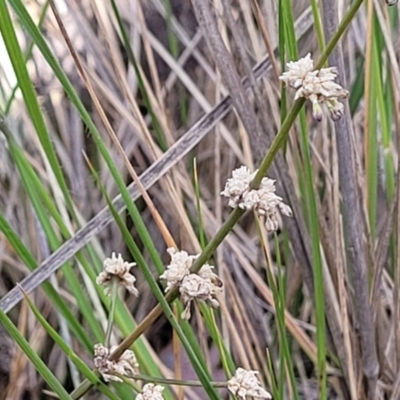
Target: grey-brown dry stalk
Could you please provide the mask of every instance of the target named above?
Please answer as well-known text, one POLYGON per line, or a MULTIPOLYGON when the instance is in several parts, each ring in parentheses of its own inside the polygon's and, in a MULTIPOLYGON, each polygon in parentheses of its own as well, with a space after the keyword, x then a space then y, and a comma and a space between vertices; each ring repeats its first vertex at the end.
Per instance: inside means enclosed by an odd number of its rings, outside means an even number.
MULTIPOLYGON (((227 88, 231 96, 235 109, 239 116, 249 136, 252 148, 255 152, 254 157, 256 161, 260 162, 263 158, 266 147, 265 138, 262 134, 256 115, 248 99, 233 61, 233 57, 226 47, 219 32, 217 23, 214 16, 211 11, 210 2, 201 0, 192 0, 192 2, 197 20, 205 38, 213 58, 221 74, 222 81, 227 88)), ((250 76, 250 81, 252 84, 252 77, 250 76)))
MULTIPOLYGON (((352 269, 352 279, 356 295, 354 299, 356 306, 357 321, 361 342, 363 372, 368 381, 368 399, 376 400, 377 379, 379 371, 375 338, 375 329, 373 323, 371 309, 369 302, 365 247, 362 239, 364 222, 360 201, 360 195, 357 184, 353 142, 351 139, 353 135, 351 123, 349 105, 345 102, 345 115, 335 123, 335 128, 337 140, 337 150, 339 161, 339 175, 344 214, 344 226, 348 240, 347 249, 349 264, 352 269)), ((325 35, 328 40, 335 33, 338 24, 337 5, 334 0, 323 1, 323 15, 325 35)), ((345 78, 345 72, 342 51, 339 43, 333 51, 329 59, 331 66, 337 67, 339 74, 339 83, 342 87, 346 87, 345 78)))

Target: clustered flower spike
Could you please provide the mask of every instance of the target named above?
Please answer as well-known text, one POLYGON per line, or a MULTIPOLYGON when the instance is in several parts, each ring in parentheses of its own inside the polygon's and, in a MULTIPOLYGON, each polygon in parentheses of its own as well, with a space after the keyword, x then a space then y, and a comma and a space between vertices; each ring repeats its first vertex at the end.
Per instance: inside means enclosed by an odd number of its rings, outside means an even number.
POLYGON ((238 368, 235 373, 235 374, 228 382, 228 390, 234 395, 239 397, 240 399, 245 400, 247 396, 260 399, 272 399, 271 394, 264 389, 261 385, 259 380, 256 375, 259 373, 258 371, 246 370, 242 368, 238 368))
POLYGON ((292 212, 289 206, 282 202, 282 198, 275 194, 275 181, 266 177, 263 178, 258 189, 251 189, 251 182, 258 171, 251 173, 249 169, 244 165, 232 172, 232 177, 227 180, 225 187, 221 194, 229 199, 229 206, 233 208, 238 207, 247 210, 255 210, 261 216, 265 216, 265 225, 268 232, 277 231, 279 225, 276 212, 278 208, 284 215, 291 216, 292 212))
POLYGON ((159 278, 163 279, 167 281, 166 292, 174 288, 178 287, 186 276, 190 274, 190 269, 193 263, 198 256, 189 256, 186 251, 177 251, 173 248, 168 248, 167 251, 171 257, 171 261, 166 270, 159 278))
POLYGON ((118 279, 119 285, 124 287, 131 293, 138 296, 138 291, 134 284, 136 280, 135 276, 130 273, 131 267, 135 266, 135 263, 128 263, 123 260, 120 253, 117 258, 113 251, 111 258, 104 259, 103 267, 103 271, 97 276, 96 283, 104 286, 104 290, 107 295, 110 295, 111 291, 111 285, 113 278, 118 279))
POLYGON ((198 255, 189 255, 184 251, 177 251, 170 247, 167 251, 171 256, 171 261, 164 273, 159 277, 167 282, 165 293, 175 288, 179 288, 181 299, 185 307, 181 317, 186 320, 190 319, 190 307, 193 300, 202 300, 212 307, 216 308, 220 306, 216 298, 217 294, 222 292, 223 283, 213 271, 213 266, 206 264, 201 267, 197 274, 189 272, 198 255))
POLYGON ((116 374, 132 377, 135 374, 137 374, 139 366, 137 362, 135 354, 130 350, 125 350, 123 354, 116 360, 109 360, 110 355, 118 346, 114 346, 109 349, 101 344, 95 344, 94 349, 94 364, 96 368, 100 373, 106 382, 110 381, 123 382, 116 374))
POLYGON ((136 396, 135 400, 164 400, 162 393, 164 389, 164 387, 160 385, 155 385, 152 383, 147 383, 147 384, 143 386, 142 392, 136 396))
POLYGON ((295 62, 287 62, 288 70, 280 76, 280 80, 284 81, 289 86, 297 90, 296 92, 295 99, 302 97, 310 100, 313 105, 313 116, 316 121, 321 121, 322 117, 322 113, 321 104, 325 104, 327 107, 333 120, 338 120, 343 115, 344 109, 344 105, 337 100, 343 99, 348 97, 348 91, 344 89, 334 81, 338 73, 336 67, 323 68, 319 70, 313 70, 313 61, 310 54, 295 62))

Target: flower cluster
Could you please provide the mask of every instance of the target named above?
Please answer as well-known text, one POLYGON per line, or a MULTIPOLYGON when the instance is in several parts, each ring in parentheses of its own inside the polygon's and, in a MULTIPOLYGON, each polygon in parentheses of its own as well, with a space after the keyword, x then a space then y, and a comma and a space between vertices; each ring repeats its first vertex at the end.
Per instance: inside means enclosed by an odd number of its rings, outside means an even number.
POLYGON ((167 251, 171 257, 171 261, 164 273, 159 277, 168 283, 165 290, 166 292, 180 285, 185 277, 190 274, 190 269, 193 263, 198 256, 190 255, 185 251, 177 251, 173 248, 168 248, 167 251))
POLYGON ((128 263, 123 260, 120 253, 117 258, 115 254, 116 253, 112 253, 112 257, 105 260, 103 264, 103 271, 97 276, 96 283, 105 287, 104 291, 108 296, 111 291, 111 285, 113 278, 118 279, 119 285, 124 287, 131 293, 138 296, 138 291, 134 284, 136 280, 135 276, 130 273, 131 268, 137 264, 133 263, 128 263))
POLYGON ((280 78, 283 81, 289 86, 297 90, 295 99, 302 97, 310 100, 313 105, 313 116, 316 121, 321 121, 322 117, 322 113, 321 104, 325 104, 327 107, 333 120, 338 120, 343 114, 345 106, 337 100, 347 98, 349 92, 344 89, 334 81, 338 73, 336 67, 324 68, 317 70, 313 70, 313 61, 310 54, 295 62, 287 62, 288 71, 284 72, 280 78))
POLYGON ((258 371, 246 370, 242 368, 238 368, 235 373, 235 374, 228 382, 228 390, 234 395, 244 400, 246 399, 246 396, 262 399, 272 399, 271 394, 264 389, 261 385, 256 375, 259 373, 258 371))
POLYGON ((275 181, 266 177, 263 178, 258 189, 251 189, 251 183, 257 172, 251 173, 249 169, 244 165, 232 172, 232 178, 228 179, 224 189, 221 194, 229 199, 229 206, 233 208, 238 207, 247 210, 254 210, 260 215, 265 217, 265 224, 266 228, 269 232, 276 231, 279 226, 276 212, 278 207, 283 214, 288 216, 292 215, 290 207, 281 201, 283 199, 275 194, 275 181))
POLYGON ((141 393, 136 396, 136 400, 163 400, 164 398, 162 394, 162 392, 164 389, 164 387, 160 385, 154 385, 153 383, 149 383, 145 385, 144 385, 141 393))
POLYGON ((130 350, 125 350, 123 354, 116 360, 110 360, 109 358, 111 353, 115 350, 117 346, 114 346, 109 349, 101 344, 95 344, 94 349, 94 364, 96 368, 100 373, 106 382, 111 381, 123 382, 116 374, 132 377, 137 371, 139 366, 137 362, 135 354, 130 350))
POLYGON ((183 251, 177 251, 171 247, 167 251, 171 256, 171 261, 164 273, 159 277, 167 282, 165 291, 167 292, 174 288, 178 288, 181 295, 181 299, 186 308, 181 315, 182 319, 188 320, 191 316, 190 311, 191 302, 196 299, 206 301, 210 306, 216 308, 220 306, 215 296, 222 291, 223 283, 213 271, 213 267, 208 264, 203 265, 196 275, 189 270, 198 256, 189 256, 187 252, 183 251))

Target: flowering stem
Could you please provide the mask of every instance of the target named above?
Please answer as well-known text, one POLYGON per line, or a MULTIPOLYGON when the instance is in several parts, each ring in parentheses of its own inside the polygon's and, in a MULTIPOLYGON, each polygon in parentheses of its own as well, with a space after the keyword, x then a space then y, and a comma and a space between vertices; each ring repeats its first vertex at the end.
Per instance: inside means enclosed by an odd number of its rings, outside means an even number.
MULTIPOLYGON (((253 181, 253 186, 257 187, 271 165, 277 153, 285 142, 290 129, 293 124, 305 101, 305 98, 299 98, 294 104, 284 121, 278 134, 275 138, 266 156, 261 164, 258 172, 253 181)), ((203 264, 206 263, 216 249, 233 228, 245 211, 245 210, 236 207, 232 212, 216 234, 193 264, 191 271, 196 272, 200 269, 203 264)), ((317 69, 322 67, 343 33, 351 21, 352 18, 361 4, 363 0, 357 0, 350 9, 339 26, 337 31, 327 45, 325 50, 317 64, 317 69)), ((162 311, 161 306, 157 305, 139 325, 133 333, 123 341, 119 347, 121 350, 130 346, 147 328, 153 321, 161 315, 162 311)), ((178 293, 176 290, 167 294, 166 301, 172 301, 177 297, 178 293)))
MULTIPOLYGON (((276 155, 285 142, 290 129, 305 102, 305 98, 300 98, 294 104, 284 121, 267 154, 261 164, 259 170, 251 185, 256 188, 260 185, 262 179, 266 174, 276 155)), ((235 208, 232 212, 211 241, 208 244, 194 263, 191 269, 192 272, 197 272, 208 260, 220 244, 233 228, 245 211, 239 208, 235 208)), ((315 68, 318 69, 322 68, 331 53, 364 0, 356 0, 345 15, 336 32, 328 43, 315 68)), ((117 358, 122 352, 133 344, 140 336, 162 313, 162 307, 158 303, 132 333, 119 345, 117 350, 109 356, 111 360, 117 358)), ((166 296, 166 301, 171 302, 178 296, 178 290, 170 291, 166 296)), ((90 381, 85 380, 82 385, 89 389, 91 385, 90 381)), ((75 400, 77 397, 72 396, 75 400)))
POLYGON ((364 0, 355 0, 349 10, 345 15, 342 20, 340 24, 339 24, 335 33, 331 38, 325 48, 325 49, 316 65, 315 69, 321 69, 334 49, 344 32, 352 20, 358 9, 362 4, 364 0))
POLYGON ((262 162, 256 175, 251 185, 256 188, 260 185, 262 179, 266 174, 272 163, 277 153, 285 142, 290 129, 294 122, 297 116, 305 102, 305 98, 299 98, 294 104, 284 121, 279 132, 272 143, 270 148, 267 154, 262 162))
POLYGON ((243 214, 244 214, 245 210, 239 208, 235 208, 231 213, 228 218, 224 223, 211 241, 207 245, 203 251, 194 263, 191 269, 192 272, 197 272, 201 267, 205 263, 206 263, 213 253, 223 240, 230 232, 243 214))
MULTIPOLYGON (((252 183, 252 186, 257 188, 259 186, 262 179, 266 174, 274 159, 277 153, 285 141, 290 129, 293 124, 305 101, 305 98, 299 98, 294 104, 284 121, 278 134, 275 138, 266 156, 260 166, 259 170, 252 183)), ((356 0, 351 6, 349 10, 344 17, 337 30, 328 43, 325 49, 315 67, 316 70, 322 68, 344 32, 352 20, 352 19, 364 0, 356 0)))
POLYGON ((105 347, 109 347, 110 345, 110 341, 114 322, 114 318, 117 300, 118 290, 118 280, 117 278, 113 278, 112 282, 111 297, 111 305, 109 315, 107 328, 105 338, 105 347))
POLYGON ((321 20, 318 3, 316 0, 312 0, 311 3, 315 28, 319 47, 321 51, 324 49, 324 33, 322 27, 321 20))

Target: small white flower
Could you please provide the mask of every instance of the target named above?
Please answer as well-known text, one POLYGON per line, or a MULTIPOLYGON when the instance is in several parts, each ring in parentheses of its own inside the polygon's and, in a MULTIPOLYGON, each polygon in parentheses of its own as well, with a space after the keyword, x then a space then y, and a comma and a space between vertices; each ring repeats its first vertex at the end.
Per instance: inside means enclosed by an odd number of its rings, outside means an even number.
POLYGON ((135 399, 138 400, 163 400, 164 398, 162 394, 164 387, 160 385, 154 385, 153 383, 149 383, 145 385, 144 385, 141 393, 137 395, 135 399))
POLYGON ((280 79, 286 83, 287 85, 296 89, 295 99, 302 97, 310 100, 313 105, 313 117, 319 122, 322 118, 322 113, 321 104, 326 104, 332 119, 337 120, 343 115, 344 107, 337 99, 343 99, 348 97, 348 91, 344 89, 334 81, 338 75, 336 67, 331 67, 313 71, 313 62, 309 53, 307 56, 295 62, 290 62, 287 64, 288 70, 281 75, 280 79))
POLYGON ((237 206, 241 203, 243 194, 249 190, 251 182, 254 178, 257 172, 251 173, 249 169, 245 166, 241 166, 232 172, 232 177, 227 180, 224 190, 221 194, 222 195, 229 198, 229 206, 233 208, 237 206))
POLYGON ((118 280, 119 285, 124 287, 131 293, 138 296, 138 291, 134 284, 136 280, 135 276, 130 273, 131 267, 135 266, 135 263, 128 263, 123 260, 120 253, 116 258, 114 251, 111 258, 104 259, 103 267, 103 271, 97 276, 96 283, 104 286, 104 291, 108 296, 111 292, 111 285, 113 278, 119 279, 118 280))
POLYGON ((344 112, 344 105, 337 100, 336 98, 331 98, 333 99, 327 99, 325 102, 330 113, 332 120, 336 121, 340 119, 344 112))
POLYGON ((260 372, 251 370, 246 370, 242 368, 238 368, 235 373, 235 374, 228 382, 228 390, 234 395, 244 400, 248 396, 261 399, 272 399, 272 397, 261 385, 256 375, 260 372))
POLYGON ((219 280, 219 277, 213 272, 214 267, 206 263, 200 269, 197 274, 202 278, 205 279, 215 280, 215 279, 219 280))
POLYGON ((288 71, 284 72, 280 78, 283 81, 288 85, 296 89, 302 86, 303 81, 309 72, 313 71, 313 61, 309 52, 305 57, 300 59, 297 61, 293 61, 286 63, 288 71))
POLYGON ((131 378, 137 371, 139 366, 137 362, 135 354, 130 350, 125 350, 123 354, 116 360, 110 360, 109 357, 112 352, 118 347, 114 346, 109 349, 101 344, 95 344, 94 349, 94 364, 96 368, 101 374, 105 381, 111 381, 122 382, 122 379, 114 375, 117 374, 123 375, 131 378))
POLYGON ((181 316, 182 319, 187 320, 191 318, 190 308, 192 301, 196 299, 206 301, 208 305, 214 308, 219 308, 219 302, 215 297, 217 294, 222 292, 222 282, 216 275, 212 273, 213 277, 209 275, 209 269, 203 275, 203 276, 195 274, 190 274, 184 278, 179 288, 181 299, 185 307, 185 308, 181 316))
POLYGON ((177 251, 173 248, 168 248, 167 251, 171 256, 171 261, 167 268, 161 276, 160 274, 160 279, 163 279, 167 281, 167 285, 165 291, 166 293, 173 288, 178 287, 186 276, 189 275, 191 267, 198 256, 199 255, 193 256, 192 254, 190 257, 186 251, 177 251))
POLYGON ((219 306, 218 302, 215 298, 216 294, 222 291, 223 283, 213 271, 214 267, 208 264, 204 264, 197 273, 191 273, 190 270, 193 264, 200 255, 189 255, 184 251, 177 251, 170 247, 167 251, 171 254, 171 261, 160 278, 167 281, 166 292, 174 288, 178 288, 181 295, 181 299, 186 308, 181 315, 182 319, 188 320, 190 317, 190 308, 191 302, 195 299, 206 301, 210 305, 215 308, 219 306))
POLYGON ((239 207, 246 210, 255 210, 260 216, 264 216, 266 220, 265 225, 269 232, 277 230, 279 226, 277 218, 277 209, 279 208, 284 215, 291 216, 292 214, 290 207, 282 202, 282 198, 275 194, 275 181, 266 177, 263 178, 258 189, 251 189, 250 184, 257 171, 251 174, 247 167, 240 167, 239 169, 232 172, 233 177, 228 179, 224 191, 220 193, 229 198, 229 205, 232 207, 239 207), (236 171, 244 171, 246 168, 246 174, 237 174, 236 171), (237 190, 232 191, 231 188, 241 188, 241 193, 237 190))

